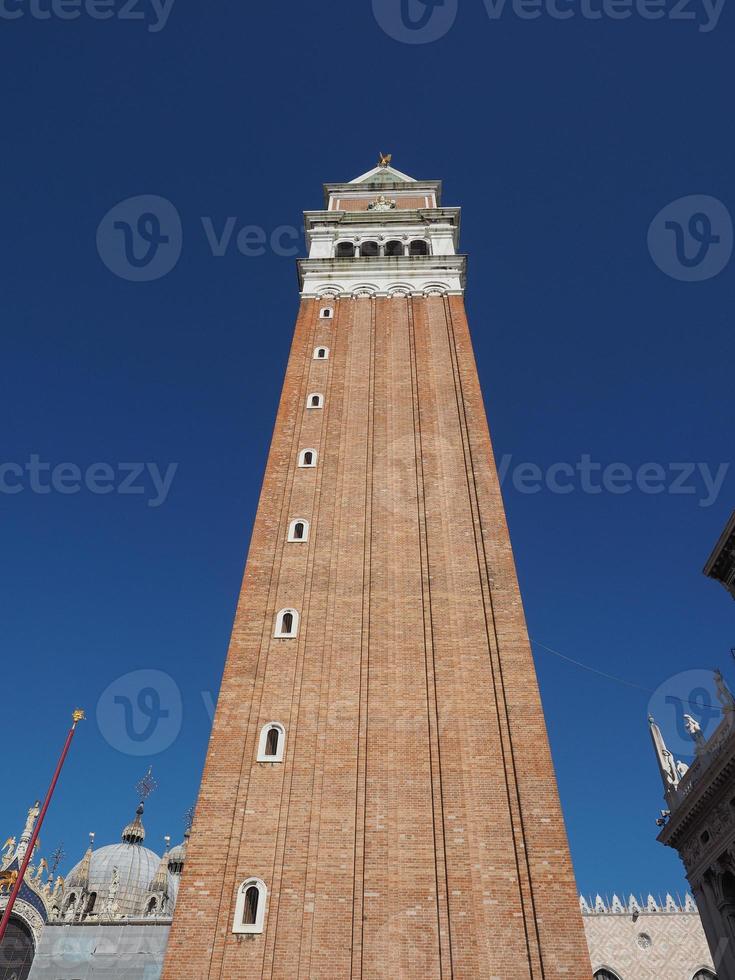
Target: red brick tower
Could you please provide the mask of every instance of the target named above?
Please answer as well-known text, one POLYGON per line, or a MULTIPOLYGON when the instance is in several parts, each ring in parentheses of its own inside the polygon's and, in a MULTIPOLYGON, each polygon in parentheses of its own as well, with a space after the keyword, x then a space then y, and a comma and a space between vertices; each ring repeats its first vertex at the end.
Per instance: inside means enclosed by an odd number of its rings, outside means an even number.
POLYGON ((325 187, 325 210, 305 214, 310 256, 299 263, 302 297, 163 975, 164 980, 333 980, 474 978, 504 980, 588 980, 591 971, 535 674, 463 302, 466 258, 457 254, 460 211, 440 206, 441 183, 414 180, 384 164, 352 182, 325 187))

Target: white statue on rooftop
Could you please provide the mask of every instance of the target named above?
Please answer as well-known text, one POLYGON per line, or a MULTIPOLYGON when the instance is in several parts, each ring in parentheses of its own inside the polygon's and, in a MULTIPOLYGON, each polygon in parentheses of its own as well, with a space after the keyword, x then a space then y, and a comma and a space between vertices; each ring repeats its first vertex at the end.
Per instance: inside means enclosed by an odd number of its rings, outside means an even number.
POLYGON ((698 751, 704 748, 706 744, 704 736, 702 732, 701 726, 691 714, 684 714, 684 722, 686 730, 695 743, 697 751, 698 751))

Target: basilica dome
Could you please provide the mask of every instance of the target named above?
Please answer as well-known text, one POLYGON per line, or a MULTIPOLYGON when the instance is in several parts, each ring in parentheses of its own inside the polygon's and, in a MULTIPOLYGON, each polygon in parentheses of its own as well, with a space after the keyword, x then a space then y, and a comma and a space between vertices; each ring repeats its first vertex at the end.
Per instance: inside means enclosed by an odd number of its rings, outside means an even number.
MULTIPOLYGON (((67 877, 65 892, 65 906, 78 907, 79 893, 84 893, 84 917, 92 914, 99 918, 140 917, 145 915, 151 886, 161 863, 161 857, 143 845, 145 833, 142 823, 143 804, 136 811, 135 819, 123 829, 121 843, 105 846, 94 852, 91 846, 84 858, 72 870, 67 877)), ((173 876, 168 874, 169 886, 173 876)))

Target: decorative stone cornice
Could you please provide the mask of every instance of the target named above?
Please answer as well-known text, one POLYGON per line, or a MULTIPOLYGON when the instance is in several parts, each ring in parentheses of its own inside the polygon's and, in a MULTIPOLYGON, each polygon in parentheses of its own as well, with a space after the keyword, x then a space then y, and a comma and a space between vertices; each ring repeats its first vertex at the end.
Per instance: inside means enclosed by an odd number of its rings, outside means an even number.
POLYGON ((704 568, 704 575, 720 582, 735 599, 735 512, 733 512, 704 568))
POLYGON ((463 295, 466 283, 467 258, 461 255, 413 256, 378 257, 359 259, 302 259, 298 261, 299 284, 302 297, 344 296, 443 295, 463 295))
POLYGON ((662 843, 675 847, 692 825, 719 794, 721 788, 730 785, 735 777, 735 726, 732 721, 732 716, 728 714, 706 744, 704 752, 697 757, 676 788, 668 797, 672 806, 671 815, 658 837, 662 843))
POLYGON ((676 899, 668 892, 663 900, 660 895, 657 900, 650 892, 645 899, 630 894, 627 900, 614 893, 610 899, 597 894, 594 898, 579 895, 580 910, 583 916, 606 916, 668 914, 698 914, 697 907, 691 895, 687 892, 683 901, 676 899))

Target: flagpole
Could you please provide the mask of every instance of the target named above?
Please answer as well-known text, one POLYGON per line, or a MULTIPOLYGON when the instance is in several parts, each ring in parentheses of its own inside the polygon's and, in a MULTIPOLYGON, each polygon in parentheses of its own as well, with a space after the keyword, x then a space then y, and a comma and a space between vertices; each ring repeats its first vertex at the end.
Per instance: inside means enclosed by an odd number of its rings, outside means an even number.
POLYGON ((73 713, 73 722, 68 734, 51 782, 30 839, 21 865, 0 924, 0 944, 4 937, 17 896, 19 892, 38 837, 48 808, 73 739, 78 722, 85 719, 84 711, 77 709, 73 713))

